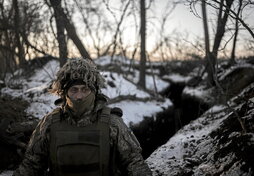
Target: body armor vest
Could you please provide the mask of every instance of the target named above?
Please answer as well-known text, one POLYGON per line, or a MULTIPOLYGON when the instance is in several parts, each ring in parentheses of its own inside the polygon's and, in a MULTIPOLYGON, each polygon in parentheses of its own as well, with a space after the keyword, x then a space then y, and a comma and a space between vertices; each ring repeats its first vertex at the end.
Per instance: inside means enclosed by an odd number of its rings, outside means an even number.
POLYGON ((84 127, 77 127, 76 125, 72 125, 60 120, 52 124, 51 129, 50 154, 51 162, 50 175, 53 176, 108 176, 109 174, 110 147, 109 130, 109 126, 110 108, 104 108, 99 116, 98 120, 94 123, 84 127))

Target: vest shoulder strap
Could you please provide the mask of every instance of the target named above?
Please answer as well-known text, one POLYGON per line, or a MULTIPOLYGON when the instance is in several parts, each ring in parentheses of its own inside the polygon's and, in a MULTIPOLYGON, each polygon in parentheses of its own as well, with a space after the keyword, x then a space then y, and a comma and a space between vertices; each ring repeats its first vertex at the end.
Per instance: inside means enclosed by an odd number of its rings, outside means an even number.
POLYGON ((52 119, 52 123, 55 123, 60 121, 61 119, 62 114, 62 110, 59 106, 58 108, 54 109, 52 113, 51 112, 52 119))
POLYGON ((100 118, 102 122, 106 122, 106 124, 109 120, 111 114, 115 115, 119 117, 122 117, 123 114, 122 109, 121 109, 117 107, 115 107, 111 108, 106 106, 106 107, 103 108, 101 112, 101 118, 100 118))
POLYGON ((106 106, 106 107, 103 108, 99 116, 99 124, 100 129, 103 133, 104 135, 103 139, 100 140, 101 151, 102 155, 100 155, 100 159, 101 165, 100 163, 101 171, 101 175, 109 175, 109 170, 110 164, 109 166, 110 160, 110 132, 109 128, 110 124, 110 120, 111 108, 106 106))
POLYGON ((105 123, 109 123, 109 120, 111 112, 111 108, 109 107, 104 107, 101 112, 100 117, 100 121, 105 123))

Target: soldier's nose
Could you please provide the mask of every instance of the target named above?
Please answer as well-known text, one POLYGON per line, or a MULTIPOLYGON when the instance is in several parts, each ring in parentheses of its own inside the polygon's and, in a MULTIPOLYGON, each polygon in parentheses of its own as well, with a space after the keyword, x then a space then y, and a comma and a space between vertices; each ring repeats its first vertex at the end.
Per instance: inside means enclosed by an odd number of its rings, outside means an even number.
POLYGON ((83 98, 83 96, 82 92, 79 91, 76 96, 77 101, 78 100, 83 98))

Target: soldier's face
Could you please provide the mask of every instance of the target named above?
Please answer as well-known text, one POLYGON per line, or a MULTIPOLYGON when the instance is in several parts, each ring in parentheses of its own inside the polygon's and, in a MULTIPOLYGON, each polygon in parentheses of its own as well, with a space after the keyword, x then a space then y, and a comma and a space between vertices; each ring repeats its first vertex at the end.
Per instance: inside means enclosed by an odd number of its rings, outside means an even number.
POLYGON ((78 101, 84 101, 84 100, 87 96, 91 94, 91 89, 89 88, 85 85, 75 85, 71 87, 68 90, 67 95, 71 100, 78 101))

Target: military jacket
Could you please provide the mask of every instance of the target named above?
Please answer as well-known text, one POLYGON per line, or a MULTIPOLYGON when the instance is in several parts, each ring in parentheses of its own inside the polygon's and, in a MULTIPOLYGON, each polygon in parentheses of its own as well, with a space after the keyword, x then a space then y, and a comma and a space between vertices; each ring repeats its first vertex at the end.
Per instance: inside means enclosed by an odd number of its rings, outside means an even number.
MULTIPOLYGON (((148 176, 152 175, 150 170, 146 163, 145 163, 141 154, 141 148, 136 138, 129 128, 125 125, 121 117, 117 115, 118 113, 111 112, 109 120, 109 144, 110 148, 109 157, 111 168, 110 174, 113 175, 143 176, 148 176)), ((34 131, 29 142, 28 147, 23 160, 18 169, 14 172, 13 176, 40 176, 51 175, 51 168, 52 158, 50 157, 50 153, 51 129, 58 120, 59 109, 57 109, 45 116, 40 122, 34 131)), ((105 106, 106 100, 103 98, 97 99, 95 107, 93 111, 84 114, 78 118, 74 117, 68 108, 64 107, 60 110, 61 114, 61 119, 67 124, 85 128, 97 122, 98 116, 102 110, 105 106)))

